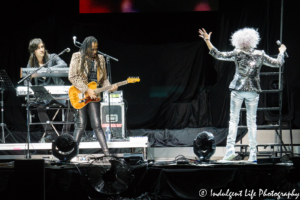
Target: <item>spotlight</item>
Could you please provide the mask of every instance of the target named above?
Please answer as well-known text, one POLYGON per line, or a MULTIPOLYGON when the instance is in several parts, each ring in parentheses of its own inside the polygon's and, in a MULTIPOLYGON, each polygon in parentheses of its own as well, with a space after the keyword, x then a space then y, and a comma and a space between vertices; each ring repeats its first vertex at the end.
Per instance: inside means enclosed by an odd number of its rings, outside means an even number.
POLYGON ((52 152, 55 157, 62 161, 69 161, 73 158, 78 155, 79 151, 78 145, 74 138, 69 134, 67 133, 65 133, 61 135, 53 142, 52 143, 52 152))
POLYGON ((215 152, 216 148, 216 144, 215 142, 214 135, 211 133, 206 131, 202 131, 204 132, 199 133, 195 139, 194 138, 193 147, 194 152, 200 159, 200 161, 208 161, 215 152))

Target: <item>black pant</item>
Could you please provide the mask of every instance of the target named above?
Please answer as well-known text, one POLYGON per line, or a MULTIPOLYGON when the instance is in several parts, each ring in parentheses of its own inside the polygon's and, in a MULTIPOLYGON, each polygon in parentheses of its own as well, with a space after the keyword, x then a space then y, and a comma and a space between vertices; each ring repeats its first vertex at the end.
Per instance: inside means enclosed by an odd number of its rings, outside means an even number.
MULTIPOLYGON (((49 117, 46 111, 46 107, 49 105, 43 105, 41 104, 37 106, 38 115, 40 122, 46 123, 44 122, 50 121, 49 117)), ((74 114, 73 109, 70 109, 69 114, 67 111, 66 114, 65 113, 68 122, 72 122, 74 117, 74 114)), ((54 131, 51 125, 49 124, 43 124, 44 131, 47 133, 52 133, 54 131)), ((63 133, 69 133, 71 125, 72 124, 64 124, 62 129, 63 133)), ((68 109, 67 110, 68 112, 68 109)))
POLYGON ((75 129, 73 135, 78 144, 79 144, 83 133, 84 133, 87 123, 87 116, 88 114, 91 122, 91 127, 92 127, 103 151, 107 151, 108 149, 107 144, 105 138, 105 136, 101 127, 100 112, 100 102, 92 102, 94 103, 90 103, 83 108, 77 111, 75 115, 75 129))

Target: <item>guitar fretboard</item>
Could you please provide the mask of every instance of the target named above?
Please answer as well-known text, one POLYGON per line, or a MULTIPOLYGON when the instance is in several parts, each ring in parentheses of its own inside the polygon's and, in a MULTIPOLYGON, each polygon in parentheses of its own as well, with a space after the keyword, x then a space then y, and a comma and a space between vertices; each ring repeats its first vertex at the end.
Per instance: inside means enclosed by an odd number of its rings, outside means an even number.
MULTIPOLYGON (((97 93, 100 93, 111 89, 113 86, 111 85, 112 86, 108 86, 100 88, 94 90, 96 94, 97 93)), ((113 84, 115 85, 119 86, 117 87, 128 84, 128 81, 127 80, 113 84)))

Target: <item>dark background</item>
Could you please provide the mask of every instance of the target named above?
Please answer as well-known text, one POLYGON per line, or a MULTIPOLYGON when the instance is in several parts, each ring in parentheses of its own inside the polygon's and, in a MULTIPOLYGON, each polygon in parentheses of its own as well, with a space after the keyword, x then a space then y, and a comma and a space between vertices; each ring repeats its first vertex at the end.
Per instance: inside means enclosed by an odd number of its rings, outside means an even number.
MULTIPOLYGON (((257 49, 264 49, 269 55, 276 56, 279 52, 275 41, 280 39, 280 18, 281 0, 244 1, 236 0, 220 0, 218 11, 202 12, 167 12, 92 14, 79 14, 79 2, 75 0, 53 1, 1 1, 1 46, 0 50, 1 60, 1 69, 5 69, 16 87, 20 77, 20 68, 26 66, 29 58, 28 45, 30 40, 34 38, 41 38, 45 43, 49 53, 58 53, 67 47, 71 47, 71 53, 65 53, 60 57, 69 64, 72 54, 79 49, 73 45, 72 37, 77 36, 77 41, 82 42, 85 37, 93 35, 98 39, 99 50, 119 59, 119 62, 111 61, 113 82, 123 81, 130 76, 139 76, 142 82, 122 87, 124 97, 128 103, 127 120, 129 129, 174 129, 208 127, 228 127, 229 113, 229 91, 228 87, 234 73, 234 63, 214 60, 208 53, 208 49, 202 39, 198 37, 198 29, 203 27, 213 32, 211 41, 220 51, 228 51, 233 49, 229 41, 231 34, 239 28, 248 27, 258 28, 262 39, 257 49)), ((299 39, 298 10, 294 2, 285 0, 284 3, 283 42, 287 47, 290 58, 286 59, 284 71, 285 82, 283 100, 283 112, 284 120, 288 120, 288 101, 292 106, 292 128, 300 128, 300 69, 298 65, 300 57, 298 45, 299 39)), ((26 130, 26 109, 20 106, 24 99, 15 96, 15 92, 5 92, 4 98, 5 106, 5 122, 11 130, 26 130)), ((260 95, 260 106, 278 106, 278 94, 260 95)), ((276 112, 258 112, 258 124, 266 124, 271 118, 276 121, 276 112)), ((263 89, 269 89, 269 84, 275 77, 262 78, 261 84, 263 89)), ((273 71, 275 70, 264 66, 261 71, 273 71)))

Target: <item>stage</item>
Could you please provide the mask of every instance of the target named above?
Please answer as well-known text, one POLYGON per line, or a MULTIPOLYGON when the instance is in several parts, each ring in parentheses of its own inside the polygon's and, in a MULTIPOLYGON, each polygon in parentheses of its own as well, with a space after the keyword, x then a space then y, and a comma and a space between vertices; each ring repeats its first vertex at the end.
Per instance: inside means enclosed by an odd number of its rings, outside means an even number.
MULTIPOLYGON (((147 139, 149 138, 145 137, 135 138, 137 137, 131 139, 119 141, 109 142, 107 142, 108 148, 112 149, 113 148, 117 149, 121 148, 125 148, 132 149, 133 153, 135 151, 133 149, 138 148, 142 148, 143 150, 143 157, 146 158, 147 156, 147 148, 149 145, 147 139)), ((14 151, 21 151, 25 152, 29 149, 29 151, 48 150, 52 150, 52 143, 29 143, 29 147, 27 143, 14 143, 10 144, 0 144, 0 150, 5 151, 13 152, 14 151)), ((81 142, 79 146, 79 149, 101 149, 101 148, 100 144, 96 141, 92 141, 94 142, 81 142)), ((0 159, 7 159, 5 160, 14 159, 23 159, 21 158, 25 156, 19 155, 0 155, 0 159)), ((35 157, 48 160, 57 160, 54 156, 50 155, 38 155, 35 157)), ((119 157, 123 155, 115 155, 119 157)), ((75 158, 75 160, 78 159, 79 158, 75 158)), ((85 153, 84 155, 87 156, 85 153)))
MULTIPOLYGON (((46 199, 157 199, 263 199, 274 199, 278 195, 282 196, 289 195, 295 199, 300 193, 299 181, 300 179, 299 166, 294 165, 292 160, 286 160, 271 156, 258 157, 258 163, 247 161, 247 156, 244 160, 225 162, 217 161, 223 157, 225 151, 223 146, 217 146, 215 154, 208 163, 199 163, 190 145, 182 146, 171 146, 171 141, 181 141, 177 135, 189 135, 192 142, 193 133, 197 134, 200 130, 187 129, 188 134, 184 134, 184 130, 170 131, 163 130, 168 133, 168 137, 160 131, 132 131, 133 136, 121 141, 111 141, 107 143, 115 159, 123 159, 130 164, 130 172, 132 176, 132 180, 125 191, 115 195, 108 195, 97 192, 90 182, 91 178, 90 171, 96 167, 109 169, 110 165, 107 158, 104 158, 98 142, 94 141, 87 142, 88 138, 84 138, 80 145, 80 154, 72 159, 70 163, 62 162, 51 154, 52 143, 36 143, 44 133, 40 132, 31 132, 31 142, 29 146, 31 159, 24 159, 28 148, 25 142, 26 132, 13 132, 14 136, 23 143, 14 143, 10 136, 6 138, 9 143, 0 144, 1 153, 0 158, 0 191, 1 199, 13 199, 20 194, 24 197, 29 194, 28 198, 33 199, 39 195, 44 195, 46 199), (159 137, 165 138, 165 146, 159 145, 159 137), (19 163, 16 168, 15 162, 19 163)), ((261 136, 267 137, 269 142, 271 133, 258 131, 258 141, 262 141, 261 136)))
MULTIPOLYGON (((215 0, 138 1, 132 0, 108 1, 101 0, 55 1, 4 1, 1 27, 3 31, 1 54, 1 108, 0 163, 0 200, 21 199, 71 200, 101 199, 300 199, 300 103, 300 74, 298 50, 295 40, 300 34, 299 26, 294 23, 298 8, 293 1, 275 0, 261 1, 215 0), (115 130, 110 130, 115 140, 107 142, 113 161, 105 158, 97 139, 93 137, 92 128, 89 120, 78 149, 80 153, 68 162, 60 160, 53 155, 52 143, 38 143, 44 134, 44 130, 61 133, 63 123, 73 123, 62 104, 48 107, 53 99, 58 101, 67 98, 70 86, 81 82, 82 75, 72 72, 76 64, 83 63, 80 74, 89 74, 91 62, 87 62, 88 71, 83 71, 84 61, 73 62, 76 55, 80 52, 85 60, 83 47, 95 50, 92 44, 86 45, 88 35, 95 37, 94 44, 99 48, 98 54, 105 57, 96 60, 104 75, 96 79, 100 87, 106 77, 112 85, 133 77, 139 77, 139 82, 118 87, 119 94, 106 95, 118 99, 115 112, 106 111, 108 103, 100 105, 100 116, 103 127, 115 122, 115 130), (232 89, 259 92, 256 118, 257 130, 257 162, 246 162, 249 156, 246 109, 247 105, 243 105, 239 116, 239 126, 235 141, 236 161, 218 162, 224 155, 230 117, 232 89), (125 170, 128 177, 125 190, 114 195, 100 193, 90 184, 99 174, 90 175, 92 169, 110 173, 104 175, 106 180, 120 181, 125 176, 107 171, 112 163, 122 163, 113 169, 125 170), (208 162, 201 164, 194 150, 194 140, 203 130, 213 134, 216 150, 208 162), (255 45, 246 45, 241 54, 231 35, 244 27, 253 28, 259 36, 255 45), (32 83, 37 94, 26 99, 27 89, 20 80, 41 66, 46 67, 35 74, 32 83), (231 55, 230 62, 222 62, 211 55, 212 46, 222 52, 239 52, 231 55), (42 41, 34 47, 30 44, 36 37, 42 41), (236 75, 241 76, 241 85, 231 86, 236 83, 236 75), (41 106, 49 118, 39 116, 41 106), (60 64, 51 59, 54 54, 61 60, 60 64), (279 43, 286 45, 287 49, 278 50, 279 43), (42 128, 44 122, 53 129, 42 128), (27 144, 27 128, 31 134, 27 144), (41 50, 41 43, 44 50, 40 55, 35 53, 41 50), (124 168, 122 158, 130 167, 124 168), (281 63, 266 62, 275 59, 281 63), (81 78, 72 80, 73 74, 81 78), (206 30, 208 34, 202 34, 200 30, 206 30), (96 6, 102 13, 95 12, 96 6)), ((75 129, 71 125, 70 134, 75 129)))
MULTIPOLYGON (((104 195, 95 191, 91 186, 89 182, 89 169, 98 165, 102 162, 74 162, 67 164, 50 161, 46 161, 44 167, 45 195, 46 199, 141 199, 231 199, 230 196, 234 199, 276 199, 279 194, 282 198, 289 193, 294 200, 300 193, 295 176, 299 176, 299 167, 297 170, 291 163, 279 164, 255 164, 241 161, 233 163, 222 164, 217 162, 202 164, 191 161, 187 164, 179 164, 175 161, 171 162, 142 163, 131 166, 131 172, 134 177, 127 190, 118 195, 104 195)), ((18 178, 15 174, 14 166, 13 162, 1 163, 0 170, 0 189, 1 199, 14 199, 14 194, 23 188, 16 188, 15 183, 18 178)), ((28 193, 33 196, 38 192, 33 188, 28 193)), ((32 182, 27 184, 37 185, 32 182)))

